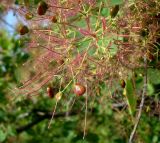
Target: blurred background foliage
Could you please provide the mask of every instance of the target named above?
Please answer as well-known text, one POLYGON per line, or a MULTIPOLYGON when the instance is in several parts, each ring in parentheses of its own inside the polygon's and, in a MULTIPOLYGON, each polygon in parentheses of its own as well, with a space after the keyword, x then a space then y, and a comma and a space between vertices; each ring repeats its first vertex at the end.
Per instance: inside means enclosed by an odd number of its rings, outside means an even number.
MULTIPOLYGON (((22 64, 28 60, 30 56, 28 52, 25 48, 26 37, 19 37, 18 32, 11 35, 1 26, 0 37, 0 142, 7 143, 84 143, 124 143, 128 141, 131 130, 132 132, 133 126, 132 117, 126 107, 126 105, 123 105, 124 100, 118 95, 124 93, 123 88, 118 87, 118 91, 113 91, 113 95, 114 99, 106 98, 105 94, 109 91, 103 82, 97 85, 97 97, 88 97, 90 101, 88 107, 89 107, 87 116, 86 135, 83 140, 85 116, 85 97, 75 97, 76 102, 70 112, 66 112, 71 106, 71 104, 74 100, 70 101, 67 95, 67 90, 64 97, 67 99, 62 99, 62 102, 58 103, 58 108, 56 109, 56 113, 50 129, 48 129, 48 123, 51 118, 51 114, 56 103, 55 98, 52 99, 47 96, 46 87, 42 88, 38 96, 26 99, 23 95, 20 96, 15 94, 13 87, 19 84, 20 76, 22 71, 26 71, 21 70, 22 64), (105 103, 101 101, 105 99, 105 103), (122 102, 122 105, 118 104, 122 102)), ((159 102, 160 96, 159 97, 160 87, 160 71, 156 68, 148 68, 148 82, 147 95, 140 123, 135 138, 137 143, 160 143, 160 106, 159 102)), ((137 70, 134 74, 136 89, 140 92, 143 85, 143 71, 137 70)), ((133 94, 131 84, 130 86, 130 81, 127 81, 127 90, 133 94)), ((24 1, 26 5, 28 0, 16 0, 15 3, 21 5, 24 1)), ((112 5, 119 4, 123 1, 121 0, 112 0, 112 5)), ((106 15, 108 13, 108 9, 102 9, 102 15, 106 15)), ((28 3, 38 4, 39 0, 35 0, 28 3)), ((0 3, 0 8, 1 12, 6 11, 0 3)), ((131 102, 135 99, 128 97, 129 102, 131 102)), ((138 106, 140 102, 138 98, 137 102, 138 106)), ((131 107, 135 108, 136 104, 131 107)), ((70 97, 74 97, 71 93, 70 97)), ((118 83, 117 86, 121 86, 118 83)))

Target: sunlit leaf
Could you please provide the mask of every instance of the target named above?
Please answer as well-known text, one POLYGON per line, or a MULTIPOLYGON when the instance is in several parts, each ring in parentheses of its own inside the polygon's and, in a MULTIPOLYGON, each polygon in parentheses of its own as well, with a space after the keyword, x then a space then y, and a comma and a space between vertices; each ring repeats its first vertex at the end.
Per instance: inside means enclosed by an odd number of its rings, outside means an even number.
POLYGON ((3 142, 6 138, 6 133, 3 132, 5 131, 0 130, 0 142, 3 142))
POLYGON ((147 84, 147 95, 149 95, 149 96, 153 94, 154 92, 154 88, 152 84, 147 84))
POLYGON ((130 112, 133 116, 136 110, 136 105, 137 101, 135 93, 135 88, 134 90, 133 84, 131 80, 127 80, 126 82, 126 86, 124 90, 125 90, 125 93, 129 108, 129 109, 130 112))
POLYGON ((107 8, 102 8, 101 13, 101 15, 106 17, 109 16, 109 9, 107 8))

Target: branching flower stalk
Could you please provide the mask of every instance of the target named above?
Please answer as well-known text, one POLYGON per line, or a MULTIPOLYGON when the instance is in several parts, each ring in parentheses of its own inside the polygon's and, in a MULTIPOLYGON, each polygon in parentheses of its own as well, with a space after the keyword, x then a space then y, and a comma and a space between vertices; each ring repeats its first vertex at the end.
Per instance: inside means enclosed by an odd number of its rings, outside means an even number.
MULTIPOLYGON (((42 6, 41 2, 34 7, 30 4, 23 4, 19 7, 13 7, 15 14, 21 16, 20 30, 17 30, 21 36, 22 40, 28 40, 26 45, 28 50, 31 54, 31 59, 24 64, 24 69, 26 68, 28 72, 24 71, 25 75, 20 82, 20 86, 16 88, 17 94, 29 97, 36 95, 39 95, 41 89, 47 89, 48 85, 59 86, 59 92, 64 94, 61 99, 65 98, 65 94, 69 96, 72 92, 76 96, 82 95, 74 93, 71 87, 77 84, 81 87, 85 87, 87 92, 86 103, 86 110, 85 114, 87 114, 90 98, 92 97, 100 103, 109 98, 114 99, 114 93, 118 91, 122 99, 126 98, 120 92, 126 87, 119 85, 120 81, 126 81, 132 78, 132 73, 143 69, 145 64, 145 71, 143 92, 139 110, 135 125, 130 137, 130 143, 132 142, 135 132, 139 122, 146 93, 147 77, 147 63, 154 61, 157 50, 155 45, 157 45, 157 39, 160 32, 159 23, 159 15, 160 3, 157 1, 148 0, 148 2, 137 0, 133 3, 128 1, 114 4, 109 0, 108 3, 104 0, 100 1, 92 0, 44 0, 42 6), (101 94, 101 90, 96 84, 104 83, 108 90, 109 91, 101 96, 96 96, 101 94), (143 46, 143 40, 147 38, 145 46, 143 46), (24 26, 27 31, 23 31, 24 26)), ((56 107, 55 108, 52 115, 52 120, 55 113, 56 107)), ((84 136, 86 134, 84 128, 84 136)))

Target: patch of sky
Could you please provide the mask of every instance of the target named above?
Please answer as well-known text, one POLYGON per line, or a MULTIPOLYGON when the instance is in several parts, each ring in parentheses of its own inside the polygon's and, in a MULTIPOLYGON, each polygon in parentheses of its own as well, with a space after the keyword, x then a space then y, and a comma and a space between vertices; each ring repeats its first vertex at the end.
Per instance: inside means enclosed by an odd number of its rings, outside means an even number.
POLYGON ((1 15, 0 18, 0 28, 6 30, 7 30, 10 35, 13 35, 16 29, 16 26, 18 21, 17 17, 12 10, 9 10, 5 15, 1 15))

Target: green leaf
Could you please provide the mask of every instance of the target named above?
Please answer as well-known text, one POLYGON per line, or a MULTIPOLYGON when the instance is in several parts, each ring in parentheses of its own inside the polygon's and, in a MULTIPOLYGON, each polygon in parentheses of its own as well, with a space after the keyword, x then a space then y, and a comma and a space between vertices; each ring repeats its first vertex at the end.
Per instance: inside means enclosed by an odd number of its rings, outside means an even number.
POLYGON ((13 127, 9 125, 7 128, 7 135, 14 136, 16 135, 16 131, 13 127))
POLYGON ((112 5, 118 5, 123 3, 123 0, 109 0, 109 3, 112 5))
POLYGON ((151 96, 151 94, 152 96, 154 92, 154 88, 152 84, 147 84, 147 95, 151 96))
POLYGON ((151 84, 160 84, 160 70, 156 69, 148 69, 148 78, 151 84))
POLYGON ((127 100, 129 108, 129 110, 132 116, 133 114, 134 116, 134 114, 136 110, 136 101, 137 103, 135 92, 132 81, 131 80, 127 80, 126 82, 125 93, 127 100))
POLYGON ((0 130, 0 142, 3 142, 6 138, 6 133, 3 132, 5 131, 0 130))
POLYGON ((102 8, 101 13, 101 15, 106 17, 110 15, 108 14, 110 13, 108 8, 102 8))
POLYGON ((0 121, 4 121, 4 119, 6 116, 6 114, 4 110, 0 108, 0 121))

